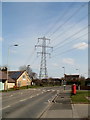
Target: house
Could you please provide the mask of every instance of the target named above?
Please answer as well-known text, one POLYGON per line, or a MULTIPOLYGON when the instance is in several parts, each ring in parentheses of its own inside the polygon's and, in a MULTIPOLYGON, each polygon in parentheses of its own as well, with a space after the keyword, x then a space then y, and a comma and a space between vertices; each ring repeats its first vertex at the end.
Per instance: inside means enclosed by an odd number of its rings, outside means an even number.
POLYGON ((7 88, 11 88, 15 85, 15 81, 11 78, 9 76, 7 81, 7 73, 2 71, 0 71, 0 90, 7 90, 7 88))
POLYGON ((90 78, 87 78, 85 82, 85 85, 90 87, 90 78))
POLYGON ((64 74, 64 77, 66 81, 69 80, 70 80, 74 81, 79 79, 79 75, 70 75, 64 74))
POLYGON ((42 83, 45 84, 57 85, 61 85, 61 82, 62 80, 58 78, 50 78, 48 79, 42 79, 42 83))
POLYGON ((15 84, 15 85, 19 87, 24 86, 31 85, 32 80, 31 79, 26 71, 9 71, 9 75, 13 80, 14 78, 15 84))

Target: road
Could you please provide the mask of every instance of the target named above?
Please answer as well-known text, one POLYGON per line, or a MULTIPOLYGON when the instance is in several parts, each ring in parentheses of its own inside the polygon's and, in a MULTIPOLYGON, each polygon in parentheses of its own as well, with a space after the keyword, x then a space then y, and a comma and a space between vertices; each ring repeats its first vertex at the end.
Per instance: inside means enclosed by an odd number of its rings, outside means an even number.
POLYGON ((55 97, 57 94, 58 93, 64 88, 62 87, 45 87, 41 88, 33 89, 20 90, 4 93, 2 95, 2 109, 1 108, 0 110, 2 110, 2 116, 4 118, 40 118, 41 115, 42 117, 42 115, 47 109, 51 102, 55 97))

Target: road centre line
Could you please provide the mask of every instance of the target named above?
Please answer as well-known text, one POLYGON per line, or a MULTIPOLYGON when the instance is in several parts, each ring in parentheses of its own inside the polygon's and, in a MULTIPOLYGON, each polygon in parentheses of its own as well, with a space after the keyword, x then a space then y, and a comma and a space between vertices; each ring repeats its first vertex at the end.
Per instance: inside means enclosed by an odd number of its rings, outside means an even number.
POLYGON ((5 109, 12 106, 9 105, 5 107, 0 109, 1 110, 5 109))
POLYGON ((10 97, 14 96, 12 95, 8 96, 10 97))
POLYGON ((28 99, 23 99, 19 101, 24 101, 28 99))

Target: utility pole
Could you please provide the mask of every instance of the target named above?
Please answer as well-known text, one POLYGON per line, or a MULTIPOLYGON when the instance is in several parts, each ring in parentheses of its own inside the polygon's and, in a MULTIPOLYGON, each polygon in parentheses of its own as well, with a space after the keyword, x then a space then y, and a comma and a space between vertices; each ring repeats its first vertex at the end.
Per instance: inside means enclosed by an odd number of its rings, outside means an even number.
POLYGON ((50 56, 50 53, 48 53, 46 48, 52 48, 53 50, 53 47, 47 46, 46 40, 47 42, 48 40, 50 44, 50 39, 49 39, 44 36, 45 37, 39 38, 38 37, 38 42, 39 44, 41 39, 41 44, 37 45, 35 45, 35 49, 36 47, 40 47, 43 49, 39 52, 36 53, 41 55, 41 61, 40 68, 39 79, 46 78, 48 78, 47 67, 46 62, 47 64, 47 58, 46 60, 47 54, 50 56))

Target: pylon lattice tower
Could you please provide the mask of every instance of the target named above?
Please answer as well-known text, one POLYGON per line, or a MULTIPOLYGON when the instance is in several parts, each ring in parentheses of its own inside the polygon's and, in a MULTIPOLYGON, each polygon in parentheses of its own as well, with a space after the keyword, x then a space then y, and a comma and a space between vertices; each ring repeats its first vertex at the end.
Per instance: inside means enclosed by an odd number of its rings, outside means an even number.
POLYGON ((47 54, 50 56, 50 53, 47 52, 46 48, 52 48, 54 47, 47 46, 46 40, 47 42, 48 40, 50 44, 50 39, 44 37, 42 38, 38 38, 38 43, 39 43, 41 39, 42 41, 41 40, 41 45, 39 44, 40 45, 35 45, 35 49, 37 47, 41 47, 42 49, 42 51, 41 52, 37 52, 37 54, 41 54, 41 61, 40 68, 39 79, 46 78, 48 78, 47 66, 46 62, 47 64, 47 58, 46 60, 47 54))

